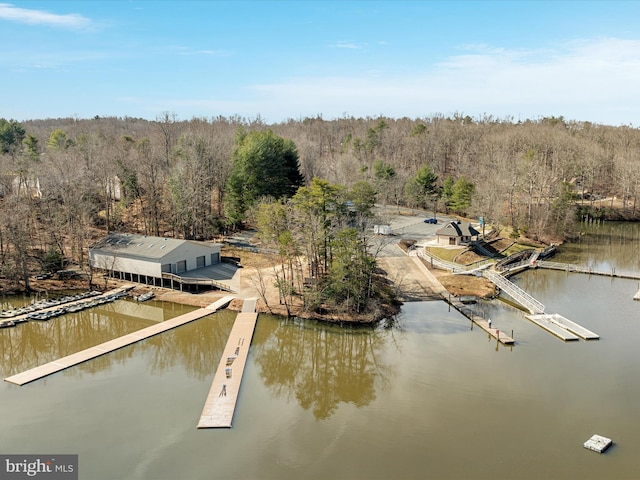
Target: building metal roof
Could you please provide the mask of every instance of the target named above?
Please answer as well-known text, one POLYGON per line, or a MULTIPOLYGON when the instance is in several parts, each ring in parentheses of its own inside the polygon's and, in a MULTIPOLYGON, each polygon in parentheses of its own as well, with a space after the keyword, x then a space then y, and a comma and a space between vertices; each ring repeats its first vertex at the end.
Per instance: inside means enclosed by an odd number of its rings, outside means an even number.
POLYGON ((454 237, 471 237, 476 236, 480 234, 470 223, 463 223, 451 222, 442 228, 436 231, 436 235, 454 237))
POLYGON ((172 251, 185 245, 192 244, 202 247, 209 247, 213 249, 221 244, 162 237, 149 236, 125 233, 111 233, 93 245, 90 250, 104 254, 121 256, 142 258, 150 260, 158 260, 162 258, 172 251))

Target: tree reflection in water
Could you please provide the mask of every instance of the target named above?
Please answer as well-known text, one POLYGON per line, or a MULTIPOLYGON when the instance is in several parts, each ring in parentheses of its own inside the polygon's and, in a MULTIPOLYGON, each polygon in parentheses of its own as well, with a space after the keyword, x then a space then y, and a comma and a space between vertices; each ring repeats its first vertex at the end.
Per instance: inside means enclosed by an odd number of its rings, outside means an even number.
MULTIPOLYGON (((0 330, 0 356, 3 376, 9 376, 29 369, 124 335, 156 323, 156 322, 121 314, 118 302, 55 318, 46 322, 33 321, 10 328, 0 330)), ((65 375, 91 374, 110 370, 112 366, 135 356, 147 354, 151 355, 150 368, 152 374, 161 374, 168 368, 181 365, 189 375, 201 380, 214 372, 236 314, 223 311, 191 323, 88 361, 65 371, 65 375)), ((190 311, 194 308, 172 305, 162 307, 170 318, 190 311)))
POLYGON ((188 375, 198 380, 203 380, 215 373, 234 321, 237 312, 222 310, 212 315, 190 323, 151 338, 146 341, 152 350, 151 369, 152 374, 161 374, 175 365, 182 365, 188 375))
POLYGON ((311 409, 316 419, 326 419, 334 413, 340 403, 350 403, 358 407, 366 406, 376 398, 376 387, 383 388, 393 372, 393 366, 383 364, 381 352, 385 345, 386 331, 370 327, 339 327, 310 321, 285 319, 261 314, 252 349, 252 352, 266 386, 276 395, 296 399, 305 410, 311 409))

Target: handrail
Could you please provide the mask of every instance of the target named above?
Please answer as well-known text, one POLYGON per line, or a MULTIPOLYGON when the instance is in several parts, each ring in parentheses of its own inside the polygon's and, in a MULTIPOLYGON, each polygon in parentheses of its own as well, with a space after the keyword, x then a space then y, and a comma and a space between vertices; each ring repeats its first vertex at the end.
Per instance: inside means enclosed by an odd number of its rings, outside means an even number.
POLYGON ((454 273, 466 273, 474 271, 486 266, 495 263, 492 259, 481 260, 467 265, 460 264, 443 260, 434 255, 430 252, 425 250, 412 250, 410 253, 430 261, 434 265, 438 267, 450 270, 454 273))
POLYGON ((539 314, 544 313, 545 309, 544 305, 522 289, 506 278, 495 271, 486 270, 482 272, 484 276, 495 284, 509 295, 528 309, 533 314, 539 314))
POLYGON ((207 285, 214 286, 222 290, 228 291, 232 293, 236 293, 230 286, 212 279, 189 277, 185 277, 181 276, 171 273, 166 272, 162 272, 162 278, 176 281, 180 283, 185 283, 193 285, 207 285))

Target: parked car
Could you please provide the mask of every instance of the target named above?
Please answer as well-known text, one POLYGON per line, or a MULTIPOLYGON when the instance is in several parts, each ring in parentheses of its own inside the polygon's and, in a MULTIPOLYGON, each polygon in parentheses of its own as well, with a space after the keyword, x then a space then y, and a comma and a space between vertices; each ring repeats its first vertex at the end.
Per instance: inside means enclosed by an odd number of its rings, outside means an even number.
POLYGON ((424 221, 424 223, 435 224, 439 223, 438 222, 436 218, 426 218, 424 221))

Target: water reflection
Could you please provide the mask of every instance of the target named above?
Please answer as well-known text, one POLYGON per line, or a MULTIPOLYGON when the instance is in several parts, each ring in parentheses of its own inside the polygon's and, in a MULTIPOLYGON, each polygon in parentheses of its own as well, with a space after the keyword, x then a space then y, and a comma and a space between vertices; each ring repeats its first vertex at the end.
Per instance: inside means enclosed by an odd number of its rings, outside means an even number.
POLYGON ((221 353, 224 349, 235 317, 235 312, 223 311, 217 313, 213 316, 202 319, 183 326, 179 330, 172 330, 148 339, 145 343, 145 347, 149 350, 151 357, 150 367, 151 373, 160 375, 177 365, 182 365, 188 375, 198 380, 203 380, 211 376, 217 367, 221 353))
POLYGON ((587 265, 593 268, 607 271, 612 268, 628 271, 640 271, 640 257, 637 253, 640 246, 640 224, 635 223, 607 222, 599 225, 581 224, 582 233, 577 241, 564 244, 559 250, 557 261, 587 265))
POLYGON ((387 335, 384 331, 370 328, 348 328, 325 325, 310 321, 267 318, 261 314, 261 322, 265 327, 256 332, 252 352, 264 383, 274 395, 296 399, 302 408, 312 411, 315 418, 321 420, 329 418, 341 403, 349 403, 359 407, 366 406, 376 398, 376 388, 383 388, 395 371, 393 365, 385 363, 381 354, 387 335))
MULTIPOLYGON (((158 322, 135 316, 136 303, 125 300, 120 301, 87 310, 61 316, 46 322, 30 321, 13 327, 0 330, 0 357, 2 361, 2 375, 9 376, 127 334, 158 322)), ((118 364, 141 353, 152 355, 151 373, 161 374, 169 367, 181 363, 189 375, 201 379, 211 373, 211 365, 216 365, 218 352, 223 348, 230 325, 229 319, 221 328, 209 322, 197 321, 181 328, 187 329, 186 334, 178 335, 171 331, 83 363, 65 371, 65 375, 78 375, 108 371, 114 364, 118 364)), ((193 307, 158 302, 158 308, 168 318, 191 311, 193 307)), ((23 304, 20 299, 12 298, 5 304, 13 306, 23 304)), ((232 319, 229 315, 216 315, 218 319, 226 317, 232 319)), ((149 311, 150 306, 145 305, 144 313, 149 311)), ((159 315, 153 314, 154 320, 159 315)))

